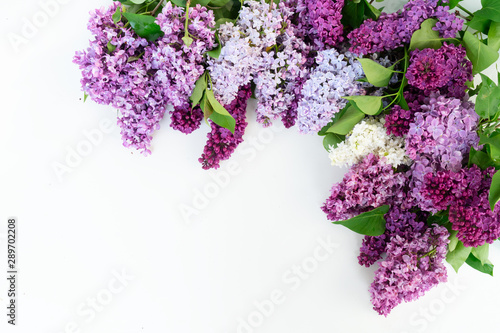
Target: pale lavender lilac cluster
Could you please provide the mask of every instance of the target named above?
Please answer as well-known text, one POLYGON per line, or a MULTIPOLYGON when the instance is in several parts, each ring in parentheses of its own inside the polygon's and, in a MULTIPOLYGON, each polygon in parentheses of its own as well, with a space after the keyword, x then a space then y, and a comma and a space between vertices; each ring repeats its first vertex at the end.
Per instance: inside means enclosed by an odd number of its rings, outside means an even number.
POLYGON ((405 43, 409 43, 414 32, 419 29, 422 22, 427 19, 431 18, 435 18, 439 21, 433 29, 439 32, 441 37, 446 38, 453 38, 462 28, 464 20, 449 12, 449 6, 442 7, 437 5, 439 0, 411 0, 405 4, 402 10, 391 14, 382 13, 378 20, 368 19, 358 28, 350 32, 348 36, 351 46, 351 52, 358 54, 367 54, 395 49, 402 46, 405 43))
POLYGON ((339 53, 335 48, 330 49, 318 52, 316 59, 316 66, 312 71, 308 80, 303 84, 302 93, 303 98, 299 101, 297 109, 299 131, 303 133, 316 133, 329 122, 334 115, 346 106, 347 100, 342 97, 346 96, 359 95, 364 95, 365 91, 362 83, 357 81, 364 75, 361 64, 354 57, 348 53, 344 54, 339 53))

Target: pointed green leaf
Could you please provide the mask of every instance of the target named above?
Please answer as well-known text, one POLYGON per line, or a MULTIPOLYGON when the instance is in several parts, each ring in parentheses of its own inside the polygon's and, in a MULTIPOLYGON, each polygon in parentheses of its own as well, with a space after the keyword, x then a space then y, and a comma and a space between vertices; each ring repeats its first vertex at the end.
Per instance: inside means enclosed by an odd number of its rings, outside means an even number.
POLYGON ((206 90, 205 93, 211 106, 212 106, 214 112, 211 114, 210 119, 220 126, 229 130, 234 134, 235 128, 235 119, 231 115, 216 99, 212 90, 206 90))
POLYGON ((357 96, 347 96, 342 98, 352 101, 357 108, 362 112, 369 115, 377 115, 382 109, 382 96, 372 96, 361 95, 357 96))
POLYGON ((410 50, 414 50, 417 49, 422 50, 428 48, 437 49, 441 47, 443 39, 439 37, 439 32, 431 29, 436 25, 437 21, 436 19, 426 19, 421 25, 420 29, 414 32, 410 42, 410 50))
POLYGON ((445 5, 449 6, 450 10, 451 9, 455 8, 458 4, 458 3, 462 1, 463 0, 449 0, 449 2, 445 5))
POLYGON ((489 252, 489 245, 490 244, 486 243, 484 245, 474 248, 473 247, 471 253, 478 259, 480 260, 482 265, 483 265, 488 262, 489 252))
POLYGON ((459 269, 462 265, 463 265, 469 256, 471 252, 472 248, 470 247, 465 247, 463 243, 459 240, 458 242, 454 250, 455 251, 448 252, 446 259, 447 262, 451 264, 451 265, 457 273, 459 269))
POLYGON ((324 136, 323 143, 324 148, 329 152, 330 151, 330 147, 336 148, 337 147, 339 143, 343 142, 345 139, 345 137, 346 136, 333 133, 328 133, 328 134, 324 136))
POLYGON ((83 102, 85 103, 89 95, 88 94, 84 92, 84 97, 83 102))
POLYGON ((365 8, 365 4, 361 2, 356 3, 351 1, 347 1, 343 7, 342 16, 342 24, 351 26, 353 28, 358 28, 362 24, 364 17, 365 8))
POLYGON ((115 24, 116 24, 120 21, 122 17, 121 10, 121 6, 118 6, 116 9, 115 13, 112 15, 112 19, 115 24))
POLYGON ((371 4, 371 3, 366 0, 363 0, 365 6, 365 10, 366 16, 375 20, 378 20, 381 14, 381 10, 378 9, 372 5, 371 4))
POLYGON ((494 265, 489 262, 482 264, 480 260, 478 259, 471 253, 467 259, 466 262, 469 266, 483 273, 493 276, 494 265))
POLYGON ((478 115, 484 119, 490 119, 499 111, 500 99, 500 88, 488 77, 480 72, 482 79, 482 86, 478 93, 476 100, 475 110, 478 115))
POLYGON ((155 23, 155 19, 153 16, 130 13, 125 12, 123 15, 126 18, 137 35, 146 39, 151 42, 156 40, 164 35, 164 34, 159 25, 155 23))
POLYGON ((483 0, 481 1, 482 7, 482 9, 473 14, 478 15, 489 19, 495 22, 500 22, 500 1, 496 0, 483 0))
POLYGON ((215 33, 215 42, 217 46, 213 49, 212 50, 207 52, 207 54, 213 58, 218 59, 219 56, 221 52, 221 45, 217 31, 215 33))
POLYGON ((472 18, 470 22, 469 20, 466 24, 470 27, 485 34, 487 34, 489 29, 492 22, 490 19, 481 16, 476 13, 472 18))
POLYGON ((482 151, 476 151, 472 146, 469 153, 469 161, 468 166, 477 165, 480 169, 484 170, 489 167, 494 165, 493 161, 488 154, 482 151))
POLYGON ((327 131, 327 133, 334 133, 342 135, 347 135, 357 123, 361 121, 366 115, 355 107, 351 105, 346 111, 327 131))
POLYGON ((386 87, 388 84, 394 73, 393 71, 394 65, 388 68, 387 68, 372 60, 368 58, 359 58, 358 60, 361 64, 365 75, 369 83, 377 87, 386 87))
POLYGON ((196 82, 192 93, 190 97, 190 99, 192 102, 192 107, 194 108, 195 106, 199 104, 207 87, 207 75, 205 72, 196 82))
POLYGON ((497 51, 499 51, 500 47, 500 22, 493 22, 490 27, 488 33, 488 46, 497 51))
POLYGON ((496 62, 499 56, 498 52, 489 46, 481 42, 476 36, 472 35, 469 31, 465 31, 463 39, 463 42, 466 48, 467 56, 473 65, 473 74, 476 74, 485 70, 492 64, 496 62))
POLYGON ((489 136, 484 134, 480 134, 480 140, 479 144, 481 145, 486 144, 489 146, 489 156, 494 160, 500 160, 500 132, 496 131, 498 132, 495 132, 489 136))
POLYGON ((448 245, 448 251, 451 252, 455 250, 457 245, 459 241, 457 237, 458 231, 454 230, 451 230, 449 239, 450 241, 450 243, 448 245))
POLYGON ((493 212, 494 209, 496 204, 499 202, 500 198, 500 171, 497 171, 494 175, 492 179, 492 182, 490 187, 489 198, 490 207, 493 212))
POLYGON ((386 222, 383 216, 389 211, 390 205, 384 205, 367 212, 361 214, 348 220, 342 221, 333 222, 334 224, 338 224, 342 225, 355 232, 359 233, 363 235, 372 236, 378 236, 382 235, 385 231, 385 226, 386 222))

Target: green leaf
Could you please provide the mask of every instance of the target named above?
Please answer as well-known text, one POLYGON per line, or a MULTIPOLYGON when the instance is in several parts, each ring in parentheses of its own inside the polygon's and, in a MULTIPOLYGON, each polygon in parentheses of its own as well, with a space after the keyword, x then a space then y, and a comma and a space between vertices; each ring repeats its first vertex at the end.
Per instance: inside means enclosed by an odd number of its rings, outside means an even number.
POLYGON ((108 41, 107 45, 108 53, 112 53, 116 48, 116 45, 111 44, 111 41, 108 41))
POLYGON ((484 134, 480 133, 480 140, 479 144, 481 145, 486 144, 489 146, 489 155, 494 161, 496 160, 500 160, 500 132, 494 132, 492 135, 488 136, 484 134))
POLYGON ((481 0, 482 8, 482 9, 478 11, 473 15, 479 15, 483 17, 487 18, 495 22, 500 22, 500 1, 496 0, 481 0))
POLYGON ((88 94, 84 92, 84 97, 83 102, 85 103, 89 95, 88 94))
POLYGON ((388 84, 394 73, 393 71, 394 65, 388 68, 387 68, 372 60, 367 58, 358 58, 358 60, 361 64, 364 72, 367 78, 368 82, 377 87, 386 87, 388 84))
POLYGON ((342 225, 355 232, 359 233, 363 235, 372 236, 378 236, 382 235, 385 231, 385 226, 386 222, 383 216, 389 211, 390 205, 384 205, 367 212, 361 214, 348 220, 342 221, 333 222, 334 224, 338 224, 342 225))
POLYGON ((241 8, 242 4, 240 0, 230 0, 224 5, 213 9, 214 16, 216 21, 222 18, 235 19, 238 17, 239 11, 241 8))
POLYGON ((462 1, 463 0, 449 0, 449 3, 445 4, 445 5, 449 6, 450 10, 451 9, 455 8, 458 4, 458 3, 462 1))
POLYGON ((378 20, 381 14, 381 10, 378 9, 372 5, 366 0, 363 0, 365 6, 365 10, 366 16, 375 20, 378 20))
POLYGON ((466 262, 469 266, 483 273, 493 276, 494 265, 489 262, 483 265, 479 259, 478 259, 471 253, 467 259, 466 262))
POLYGON ((457 237, 458 231, 454 230, 451 230, 449 239, 450 241, 450 243, 448 245, 448 251, 451 252, 455 250, 457 246, 459 241, 457 237))
POLYGON ((229 130, 234 134, 235 128, 235 119, 231 115, 216 99, 212 90, 206 90, 205 93, 211 106, 212 106, 214 112, 211 114, 210 119, 220 126, 229 130))
POLYGON ((489 29, 492 22, 490 19, 481 16, 476 14, 475 13, 471 20, 465 24, 472 28, 485 34, 487 34, 489 29))
POLYGON ((203 96, 200 102, 200 107, 202 110, 204 114, 205 121, 207 121, 213 113, 214 112, 213 108, 208 100, 207 95, 208 94, 203 94, 203 96))
POLYGON ((351 105, 346 111, 327 131, 327 133, 334 133, 343 135, 347 135, 357 123, 361 121, 366 115, 355 107, 351 105))
POLYGON ((459 240, 457 244, 453 251, 447 253, 446 261, 451 264, 451 265, 457 273, 459 269, 462 265, 463 265, 469 256, 471 252, 472 247, 465 247, 463 243, 459 240))
MULTIPOLYGON (((233 23, 233 25, 236 21, 237 20, 226 18, 221 18, 217 20, 215 25, 215 29, 219 29, 222 24, 229 23, 233 23)), ((217 35, 217 33, 215 34, 217 35)), ((219 37, 215 37, 217 38, 219 37)))
POLYGON ((348 25, 354 28, 358 28, 362 23, 364 18, 365 4, 360 2, 356 3, 352 2, 353 1, 348 1, 343 8, 342 15, 342 19, 341 21, 343 25, 348 25))
POLYGON ((189 47, 192 43, 194 41, 192 37, 191 39, 191 37, 186 35, 187 36, 182 37, 182 39, 185 45, 189 47))
POLYGON ((490 47, 498 52, 500 49, 500 23, 498 22, 493 22, 490 27, 488 33, 488 46, 490 46, 490 47))
MULTIPOLYGON (((470 97, 474 96, 478 94, 480 89, 482 88, 482 83, 481 83, 475 87, 476 88, 472 90, 472 86, 470 87, 468 92, 469 96, 470 97)), ((468 83, 467 81, 466 85, 468 83)))
POLYGON ((198 4, 200 4, 202 6, 207 6, 209 4, 210 0, 191 0, 190 5, 190 6, 194 7, 198 4))
POLYGON ((410 50, 414 50, 417 49, 422 50, 427 48, 438 49, 442 46, 442 41, 443 39, 439 37, 439 32, 431 29, 436 25, 437 21, 436 19, 426 19, 421 25, 420 29, 414 32, 410 42, 410 50))
POLYGON ((122 16, 121 11, 121 6, 118 6, 116 9, 115 13, 112 15, 112 19, 115 24, 116 24, 121 21, 122 16))
POLYGON ((476 74, 485 70, 492 64, 496 62, 499 56, 498 52, 497 52, 492 48, 490 46, 486 45, 468 31, 465 31, 463 39, 463 42, 466 48, 467 56, 473 64, 473 74, 476 74))
POLYGON ((374 96, 361 95, 357 96, 347 96, 342 98, 352 101, 357 108, 362 112, 369 115, 376 115, 381 111, 382 107, 382 102, 383 96, 374 96))
POLYGON ((484 245, 474 248, 473 247, 471 253, 478 259, 480 260, 482 265, 483 265, 488 262, 489 252, 489 245, 490 244, 486 243, 484 245))
POLYGON ((345 136, 336 134, 334 133, 328 133, 328 134, 324 136, 323 143, 324 148, 329 152, 330 150, 330 146, 333 146, 331 147, 336 148, 337 147, 339 143, 343 142, 345 140, 345 136))
POLYGON ((219 56, 221 52, 221 44, 219 38, 217 30, 215 33, 215 42, 217 45, 215 48, 210 51, 207 52, 207 54, 213 58, 218 59, 219 56))
POLYGON ((494 175, 492 179, 492 182, 490 187, 489 198, 490 207, 493 212, 495 205, 499 202, 500 198, 500 171, 497 171, 494 175))
POLYGON ((187 1, 185 0, 169 0, 169 1, 178 6, 181 7, 185 8, 187 4, 187 1))
POLYGON ((213 0, 209 2, 211 8, 212 7, 221 7, 227 4, 230 0, 213 0))
POLYGON ((200 103, 200 102, 207 87, 207 75, 205 72, 196 82, 192 93, 190 97, 190 99, 192 102, 192 106, 193 108, 200 103))
POLYGON ((123 15, 129 22, 133 30, 135 31, 137 35, 146 39, 151 42, 156 40, 164 35, 164 34, 159 25, 155 23, 155 17, 147 15, 142 15, 124 12, 123 15))
POLYGON ((476 99, 475 111, 481 118, 486 119, 491 119, 499 111, 500 101, 500 90, 497 86, 490 78, 485 75, 480 73, 482 80, 482 86, 480 90, 476 99))
POLYGON ((434 225, 432 224, 437 224, 441 226, 443 226, 449 223, 449 216, 447 212, 445 213, 440 213, 439 211, 439 213, 429 216, 427 220, 427 224, 430 226, 434 225))
POLYGON ((482 151, 476 151, 472 146, 469 153, 469 164, 468 162, 469 167, 473 165, 477 165, 480 169, 484 170, 489 167, 494 165, 493 161, 488 154, 482 151))

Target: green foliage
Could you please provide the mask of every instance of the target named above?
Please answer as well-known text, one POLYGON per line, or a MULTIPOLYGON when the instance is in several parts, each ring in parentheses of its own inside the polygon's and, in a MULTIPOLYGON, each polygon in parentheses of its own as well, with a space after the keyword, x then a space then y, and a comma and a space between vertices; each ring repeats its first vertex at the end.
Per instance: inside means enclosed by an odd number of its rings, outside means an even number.
POLYGON ((323 141, 323 145, 326 150, 328 151, 330 150, 330 146, 332 146, 335 148, 337 147, 339 143, 343 142, 345 139, 345 135, 341 135, 334 133, 327 133, 324 137, 323 141))
POLYGON ((500 49, 500 23, 498 22, 493 22, 490 26, 488 32, 488 46, 497 51, 497 53, 500 49))
POLYGON ((482 151, 476 151, 472 146, 469 153, 469 159, 468 166, 477 165, 480 169, 484 170, 489 167, 494 166, 494 163, 490 156, 486 153, 482 151))
POLYGON ((483 265, 488 262, 489 252, 489 245, 490 244, 486 243, 481 246, 475 247, 477 248, 472 248, 471 253, 472 254, 478 259, 479 259, 482 265, 483 265))
POLYGON ((491 120, 500 110, 500 88, 488 77, 484 74, 480 73, 482 80, 482 85, 478 93, 476 100, 475 111, 481 118, 491 120))
POLYGON ((495 206, 500 200, 500 173, 498 170, 494 175, 492 179, 492 182, 490 187, 489 198, 490 207, 493 212, 495 206))
POLYGON ((428 48, 437 49, 441 47, 443 39, 439 37, 439 32, 431 29, 436 25, 437 21, 436 19, 427 19, 421 24, 421 28, 419 30, 415 31, 411 39, 410 46, 410 50, 413 50, 417 49, 422 50, 428 48))
POLYGON ((195 86, 191 95, 190 98, 192 105, 193 108, 200 103, 201 100, 208 85, 207 80, 207 74, 205 73, 196 81, 195 86))
POLYGON ((219 56, 221 52, 221 44, 219 38, 217 30, 215 33, 215 42, 217 45, 215 48, 210 51, 207 52, 207 54, 213 58, 217 59, 219 56))
POLYGON ((473 74, 476 74, 485 70, 492 64, 496 62, 499 56, 498 52, 494 49, 480 41, 476 36, 472 35, 469 31, 465 31, 463 38, 463 43, 466 48, 467 56, 473 64, 473 74))
POLYGON ((335 224, 339 224, 344 226, 353 231, 363 235, 372 236, 378 236, 382 235, 385 231, 385 226, 386 222, 384 216, 389 210, 390 206, 388 205, 384 205, 367 212, 361 214, 348 220, 342 221, 332 222, 335 224))
POLYGON ((471 253, 467 259, 466 262, 469 266, 483 273, 493 276, 494 265, 489 262, 489 261, 483 264, 482 265, 481 261, 477 258, 471 253))
POLYGON ((159 25, 155 23, 155 17, 147 15, 142 15, 131 13, 126 12, 122 14, 126 18, 137 35, 146 39, 151 42, 156 40, 164 35, 164 34, 159 25))
POLYGON ((335 122, 327 131, 327 133, 334 133, 342 135, 347 135, 357 123, 359 123, 366 115, 355 107, 350 105, 339 119, 335 121, 335 122))
POLYGON ((210 115, 210 119, 215 123, 220 126, 229 130, 234 134, 235 128, 235 120, 229 113, 216 99, 212 90, 205 90, 205 94, 214 112, 210 115))
POLYGON ((481 0, 482 8, 474 14, 491 20, 495 22, 500 22, 500 1, 496 0, 481 0))
POLYGON ((358 60, 361 64, 364 72, 369 83, 377 87, 386 87, 388 84, 394 73, 394 65, 388 68, 387 68, 372 60, 367 58, 358 58, 358 60))
POLYGON ((349 100, 362 112, 368 115, 375 115, 379 114, 382 109, 382 101, 383 97, 381 96, 358 95, 356 96, 347 96, 342 98, 349 100))
POLYGON ((463 265, 469 256, 471 252, 472 248, 470 247, 465 247, 463 243, 462 242, 458 240, 458 241, 453 251, 449 250, 447 254, 446 261, 451 264, 451 265, 457 273, 459 269, 462 265, 463 265))

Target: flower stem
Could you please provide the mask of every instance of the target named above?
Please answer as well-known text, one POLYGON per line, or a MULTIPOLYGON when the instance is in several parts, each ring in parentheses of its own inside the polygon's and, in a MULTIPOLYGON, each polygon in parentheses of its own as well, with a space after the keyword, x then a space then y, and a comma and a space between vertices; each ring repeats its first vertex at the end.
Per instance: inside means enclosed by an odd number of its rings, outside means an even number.
POLYGON ((155 7, 151 13, 151 14, 153 17, 156 12, 160 7, 164 1, 162 0, 160 0, 156 7, 155 7))
POLYGON ((474 16, 474 14, 459 4, 457 4, 457 7, 463 11, 467 14, 471 16, 474 16))

